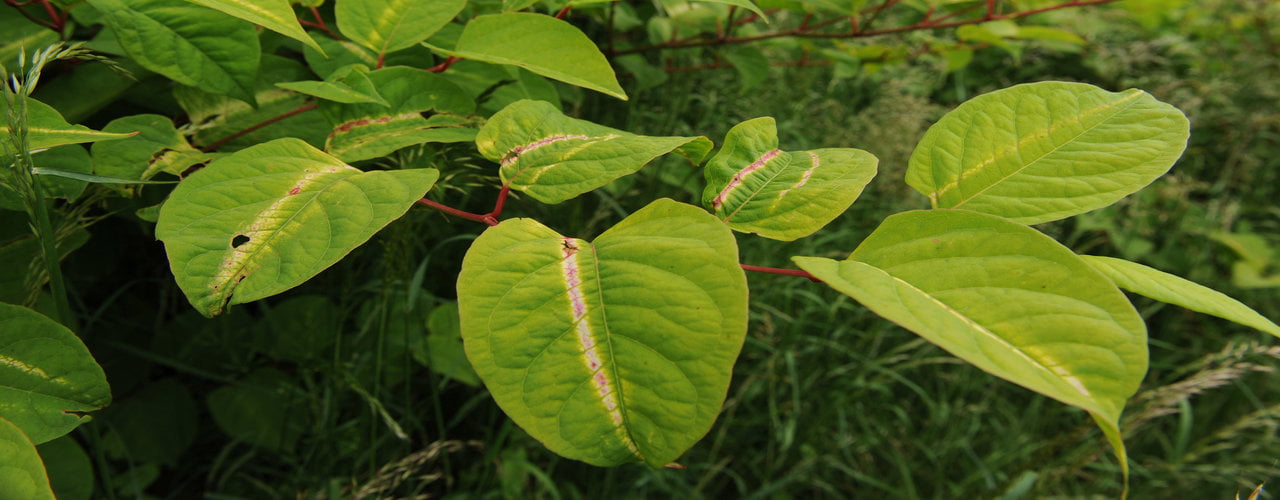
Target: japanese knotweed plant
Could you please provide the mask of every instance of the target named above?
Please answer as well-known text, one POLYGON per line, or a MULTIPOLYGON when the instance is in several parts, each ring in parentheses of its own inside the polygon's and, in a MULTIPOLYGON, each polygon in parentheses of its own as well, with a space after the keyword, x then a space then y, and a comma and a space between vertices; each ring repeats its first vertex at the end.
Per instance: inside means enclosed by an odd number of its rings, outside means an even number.
MULTIPOLYGON (((94 28, 96 45, 173 84, 173 98, 186 114, 181 129, 166 115, 119 116, 98 131, 71 124, 54 108, 10 90, 5 198, 17 197, 39 227, 44 191, 73 202, 86 183, 123 184, 109 192, 130 197, 180 178, 161 206, 138 210, 137 217, 154 220, 178 286, 196 310, 207 316, 290 290, 333 265, 418 204, 488 225, 466 253, 456 284, 465 355, 499 406, 528 433, 560 455, 603 467, 639 461, 658 467, 672 465, 709 430, 721 409, 748 326, 747 270, 799 275, 820 282, 993 375, 1090 413, 1128 471, 1118 418, 1148 369, 1146 329, 1123 289, 1280 335, 1279 326, 1225 295, 1140 264, 1106 257, 1080 255, 1030 226, 1105 207, 1153 182, 1173 165, 1186 145, 1190 126, 1181 112, 1139 90, 1111 92, 1085 84, 1053 82, 1020 85, 973 98, 938 120, 913 152, 906 179, 934 208, 891 215, 843 260, 794 255, 795 270, 763 268, 739 262, 735 231, 784 242, 807 237, 832 222, 853 204, 878 169, 875 156, 854 148, 784 151, 771 117, 754 118, 732 127, 718 149, 707 137, 640 135, 567 116, 554 81, 626 99, 608 56, 564 16, 575 3, 360 0, 334 1, 335 31, 312 5, 293 7, 285 0, 90 0, 67 12, 41 0, 60 36, 73 31, 68 18, 94 28), (705 188, 697 204, 657 199, 589 241, 526 218, 501 219, 510 191, 553 205, 589 193, 672 153, 704 168, 705 188), (442 178, 433 168, 379 168, 374 161, 410 147, 433 150, 447 156, 473 146, 497 174, 497 204, 486 214, 463 211, 424 197, 442 178), (560 15, 524 12, 539 3, 560 15), (303 24, 325 34, 314 39, 303 24)), ((71 331, 22 307, 0 305, 0 465, 0 487, 23 483, 23 499, 49 496, 32 444, 63 434, 110 398, 100 370, 71 331)), ((965 9, 912 25, 922 30, 1010 19, 1053 8, 1003 13, 990 1, 984 14, 964 19, 965 9)), ((896 3, 846 12, 857 37, 901 30, 858 31, 896 3)), ((749 0, 719 0, 729 22, 738 8, 764 14, 749 0)), ((643 49, 609 39, 610 57, 643 49)), ((55 276, 57 246, 45 238, 41 244, 55 276)), ((766 35, 731 37, 726 29, 716 43, 748 42, 766 35)), ((797 37, 820 29, 806 15, 797 37)))

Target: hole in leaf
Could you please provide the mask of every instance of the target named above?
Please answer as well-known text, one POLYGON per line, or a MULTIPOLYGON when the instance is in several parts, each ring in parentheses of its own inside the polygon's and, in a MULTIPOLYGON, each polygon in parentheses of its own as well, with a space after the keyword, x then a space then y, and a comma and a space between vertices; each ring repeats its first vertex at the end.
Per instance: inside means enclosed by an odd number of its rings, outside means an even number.
POLYGON ((250 239, 247 235, 239 234, 234 236, 231 242, 232 248, 237 248, 241 246, 250 241, 250 239))

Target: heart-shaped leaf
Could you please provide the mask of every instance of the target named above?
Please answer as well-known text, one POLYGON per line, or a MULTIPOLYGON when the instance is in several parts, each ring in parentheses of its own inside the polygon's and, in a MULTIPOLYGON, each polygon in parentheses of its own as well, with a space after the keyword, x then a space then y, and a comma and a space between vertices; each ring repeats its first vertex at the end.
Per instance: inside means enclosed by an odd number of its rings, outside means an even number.
POLYGON ((332 265, 405 212, 434 184, 439 172, 432 169, 363 172, 296 139, 280 139, 233 153, 188 176, 172 193, 161 209, 156 229, 157 238, 164 241, 172 270, 187 299, 205 316, 223 313, 227 306, 261 299, 297 286, 332 265))
POLYGON ((530 219, 511 219, 485 231, 474 243, 464 259, 458 290, 464 345, 468 358, 496 401, 514 421, 556 453, 603 467, 641 460, 657 467, 673 461, 709 430, 724 401, 734 362, 745 337, 747 298, 746 279, 737 261, 737 245, 730 230, 702 209, 668 200, 658 200, 619 223, 592 242, 565 237, 530 219))
POLYGON ((653 159, 677 149, 694 162, 699 162, 711 148, 711 142, 704 137, 672 137, 642 136, 565 116, 550 103, 534 100, 521 100, 510 105, 490 118, 476 137, 476 143, 482 155, 501 164, 500 175, 503 182, 545 203, 559 203, 607 184, 613 180, 637 171, 653 159))
POLYGON ((1118 421, 1126 400, 1135 393, 1147 369, 1146 327, 1125 296, 1113 283, 1065 247, 1033 229, 999 217, 960 210, 912 211, 891 216, 844 261, 812 257, 794 257, 794 261, 803 269, 882 316, 914 332, 982 370, 1091 413, 1119 455, 1127 472, 1118 421))
POLYGON ((877 158, 865 151, 846 148, 791 152, 779 151, 774 118, 764 117, 740 123, 728 132, 723 148, 706 164, 707 187, 703 195, 703 204, 735 230, 756 233, 769 238, 787 241, 810 235, 830 222, 851 205, 876 173, 877 158))
POLYGON ((467 23, 453 50, 427 45, 434 51, 462 58, 521 67, 543 76, 600 92, 624 100, 628 98, 618 83, 614 72, 608 61, 592 41, 576 27, 562 20, 546 15, 527 13, 505 13, 501 14, 478 16, 467 23))
POLYGON ((1060 219, 1109 205, 1162 176, 1180 156, 1189 138, 1189 121, 1179 110, 1136 89, 1113 93, 1085 84, 1061 82, 1044 82, 1014 86, 979 96, 959 106, 930 127, 912 155, 907 174, 907 183, 930 198, 935 207, 958 208, 1000 215, 1020 223, 1033 224, 1060 219))
POLYGON ((1153 299, 1232 321, 1280 337, 1280 327, 1251 308, 1222 293, 1177 276, 1126 260, 1108 257, 1083 255, 1085 261, 1112 279, 1121 288, 1153 299))
POLYGON ((0 303, 0 375, 0 420, 10 421, 35 443, 43 443, 65 434, 88 419, 83 413, 99 410, 110 402, 111 394, 104 373, 82 342, 67 328, 38 313, 19 306, 0 303))

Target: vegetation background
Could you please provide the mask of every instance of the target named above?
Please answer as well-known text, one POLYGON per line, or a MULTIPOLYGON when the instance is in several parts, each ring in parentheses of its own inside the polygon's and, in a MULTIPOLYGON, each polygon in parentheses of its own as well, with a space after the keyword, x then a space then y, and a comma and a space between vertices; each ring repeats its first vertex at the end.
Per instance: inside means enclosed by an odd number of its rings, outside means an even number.
MULTIPOLYGON (((349 258, 296 290, 206 321, 181 298, 150 224, 120 215, 160 200, 112 200, 89 212, 91 239, 63 263, 88 346, 109 375, 116 401, 71 436, 40 446, 46 460, 94 470, 94 498, 560 498, 786 498, 790 497, 1035 498, 1119 495, 1121 479, 1114 458, 1086 415, 985 374, 872 314, 837 292, 794 277, 752 274, 751 326, 724 411, 709 435, 682 458, 685 470, 655 470, 639 464, 604 470, 557 457, 513 425, 464 371, 430 370, 422 331, 448 331, 456 265, 482 226, 415 209, 349 258)), ((1120 256, 1178 274, 1239 298, 1269 318, 1280 318, 1280 103, 1280 4, 1267 0, 1127 0, 1097 7, 1058 10, 1030 18, 1024 24, 1062 28, 1083 38, 1081 44, 1005 40, 977 42, 954 30, 919 31, 842 43, 854 61, 808 62, 804 41, 780 40, 757 47, 777 64, 764 75, 736 70, 708 51, 685 51, 667 57, 662 75, 623 75, 631 102, 560 88, 576 115, 642 134, 722 136, 734 123, 760 116, 776 116, 783 146, 793 150, 838 146, 864 148, 880 158, 881 172, 853 209, 815 236, 786 245, 743 237, 742 262, 788 268, 785 254, 844 257, 886 214, 927 205, 902 182, 908 155, 926 128, 944 112, 971 96, 1015 84, 1049 79, 1090 82, 1111 90, 1139 87, 1189 114, 1193 140, 1182 160, 1151 188, 1106 209, 1040 228, 1079 252, 1120 256), (919 48, 959 44, 973 48, 968 61, 919 48)), ((1280 347, 1254 330, 1137 298, 1151 334, 1152 366, 1124 421, 1133 471, 1132 498, 1223 498, 1280 476, 1280 347)), ((697 173, 674 161, 656 165, 585 197, 553 207, 513 200, 509 216, 543 215, 561 233, 590 236, 657 196, 697 200, 697 173)), ((36 97, 60 109, 70 120, 96 128, 125 113, 182 114, 157 78, 124 84, 108 107, 77 115, 77 95, 52 80, 36 97)), ((494 186, 493 169, 480 160, 436 165, 452 186, 494 186)), ((455 206, 491 204, 490 189, 436 193, 455 206)), ((423 149, 395 161, 436 162, 431 150, 423 149)), ((21 212, 2 212, 0 225, 24 224, 21 212)), ((0 18, 20 21, 12 7, 2 7, 0 18)))

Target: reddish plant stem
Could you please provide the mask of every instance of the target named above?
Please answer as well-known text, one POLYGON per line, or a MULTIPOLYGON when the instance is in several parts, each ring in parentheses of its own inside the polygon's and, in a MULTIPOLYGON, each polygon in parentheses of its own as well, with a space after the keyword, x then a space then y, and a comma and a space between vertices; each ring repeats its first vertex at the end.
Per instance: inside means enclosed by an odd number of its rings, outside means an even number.
POLYGON ((452 65, 462 59, 453 56, 449 56, 445 61, 440 64, 426 69, 426 71, 436 73, 441 73, 448 69, 452 65))
POLYGON ((417 200, 419 203, 458 217, 483 223, 490 226, 495 226, 499 224, 498 218, 502 211, 509 193, 509 185, 504 184, 499 192, 496 202, 492 211, 486 214, 477 214, 456 209, 435 201, 424 198, 417 200))
POLYGON ((747 271, 784 275, 803 277, 808 279, 813 282, 821 282, 823 281, 803 270, 786 269, 758 266, 744 264, 740 264, 741 268, 747 271))
MULTIPOLYGON (((653 45, 615 51, 609 55, 618 56, 655 50, 692 48, 744 43, 783 37, 808 38, 859 38, 922 30, 943 29, 998 20, 1017 19, 1055 10, 1113 3, 1120 0, 1075 0, 1039 8, 1002 14, 992 14, 974 18, 945 22, 941 21, 953 18, 953 13, 939 18, 927 19, 910 25, 879 29, 867 29, 871 22, 875 20, 879 13, 889 6, 895 4, 898 0, 888 0, 867 12, 871 17, 859 26, 855 18, 848 18, 852 24, 852 28, 848 31, 836 33, 821 33, 816 30, 833 23, 826 22, 799 28, 755 35, 717 39, 697 39, 675 40, 653 45)), ((839 22, 845 18, 839 18, 833 22, 839 22)))
POLYGON ((572 9, 572 5, 567 5, 559 11, 557 13, 554 17, 558 19, 563 19, 572 9))
POLYGON ((335 40, 342 40, 342 38, 326 24, 322 16, 319 12, 317 8, 311 6, 310 10, 315 20, 314 22, 299 19, 299 23, 304 26, 313 27, 322 31, 335 40))
POLYGON ((201 148, 201 151, 208 152, 216 149, 225 143, 267 126, 282 120, 316 108, 317 104, 313 102, 311 103, 305 103, 294 109, 246 128, 227 136, 201 148))
POLYGON ((46 0, 40 2, 46 7, 46 11, 51 13, 51 21, 40 20, 22 8, 24 6, 29 5, 35 0, 29 0, 25 2, 14 0, 5 0, 6 4, 15 8, 22 16, 35 23, 55 31, 61 34, 62 29, 62 25, 57 23, 58 17, 49 10, 51 7, 46 0))
POLYGON ((425 198, 421 198, 416 202, 431 207, 454 216, 487 224, 490 226, 495 226, 499 223, 495 218, 488 214, 477 214, 456 209, 432 200, 425 198))

